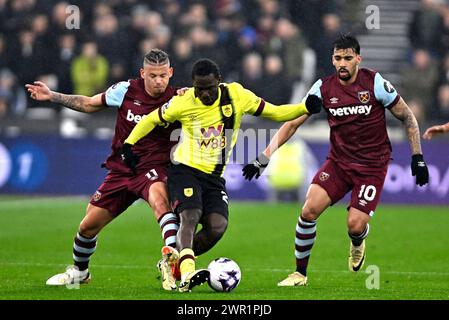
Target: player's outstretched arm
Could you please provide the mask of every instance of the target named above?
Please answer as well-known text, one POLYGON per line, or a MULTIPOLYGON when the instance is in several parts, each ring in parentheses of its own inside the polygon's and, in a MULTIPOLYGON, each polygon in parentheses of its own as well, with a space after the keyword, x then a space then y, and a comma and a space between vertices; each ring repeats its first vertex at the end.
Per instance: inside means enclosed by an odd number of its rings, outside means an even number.
POLYGON ((121 156, 124 163, 136 174, 136 170, 139 159, 132 151, 132 146, 148 134, 159 124, 163 122, 159 115, 160 109, 156 109, 148 115, 143 118, 133 129, 130 134, 124 142, 121 149, 121 156))
POLYGON ((423 135, 423 138, 427 140, 429 140, 435 135, 436 135, 449 132, 449 121, 448 123, 440 125, 435 125, 427 129, 423 135))
POLYGON ((242 169, 244 178, 250 181, 254 176, 257 180, 268 165, 271 155, 291 138, 300 126, 310 117, 306 114, 301 116, 296 119, 284 123, 272 139, 266 149, 254 160, 249 163, 242 169))
POLYGON ((99 111, 106 107, 102 104, 101 94, 98 94, 92 97, 90 97, 79 95, 70 95, 64 94, 50 90, 46 84, 40 81, 36 81, 32 84, 26 84, 25 86, 30 94, 31 98, 38 101, 48 101, 61 104, 66 107, 73 110, 84 113, 91 113, 99 111))
POLYGON ((416 184, 422 186, 428 183, 429 176, 427 167, 424 161, 421 148, 420 135, 418 123, 416 119, 411 110, 401 97, 398 102, 390 109, 391 113, 404 124, 411 149, 412 153, 412 164, 411 162, 412 175, 416 177, 416 184))
POLYGON ((160 108, 153 111, 148 115, 143 118, 133 129, 130 134, 127 138, 124 143, 131 145, 135 144, 140 140, 147 135, 159 124, 164 123, 159 114, 160 108))
POLYGON ((297 118, 305 114, 309 115, 321 112, 322 106, 322 101, 318 96, 314 95, 308 95, 307 99, 303 102, 296 104, 274 105, 266 102, 262 112, 260 115, 265 118, 280 122, 289 121, 297 118))

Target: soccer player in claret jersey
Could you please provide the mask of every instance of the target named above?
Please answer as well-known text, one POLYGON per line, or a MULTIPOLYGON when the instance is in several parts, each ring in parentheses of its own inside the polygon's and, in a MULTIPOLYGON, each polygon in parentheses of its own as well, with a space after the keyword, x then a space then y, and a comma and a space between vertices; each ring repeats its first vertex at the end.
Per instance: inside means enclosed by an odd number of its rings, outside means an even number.
MULTIPOLYGON (((411 169, 417 185, 422 186, 428 183, 428 170, 422 155, 418 123, 410 109, 391 84, 377 72, 359 67, 361 60, 359 43, 352 35, 341 35, 333 44, 332 62, 336 70, 335 74, 320 79, 312 86, 307 95, 318 95, 324 106, 330 128, 330 149, 327 159, 314 177, 307 193, 304 205, 296 226, 295 250, 296 264, 296 271, 277 284, 281 286, 299 286, 307 284, 307 268, 310 255, 316 236, 316 221, 326 208, 336 203, 351 191, 351 199, 348 208, 347 224, 350 241, 349 270, 355 272, 361 269, 365 260, 365 239, 369 232, 369 220, 373 216, 381 194, 391 153, 391 147, 386 128, 385 109, 389 110, 405 127, 412 154, 411 169)), ((266 166, 272 153, 285 143, 308 117, 307 115, 284 124, 273 138, 266 150, 252 162, 244 167, 243 172, 245 178, 251 180, 254 176, 258 177, 266 166)))
POLYGON ((182 138, 174 153, 174 161, 178 163, 169 167, 168 182, 169 195, 174 209, 180 216, 180 226, 177 236, 177 247, 180 252, 180 261, 181 280, 178 291, 187 292, 194 287, 207 281, 209 274, 206 269, 195 270, 195 256, 205 252, 221 238, 227 228, 228 216, 228 198, 225 186, 225 181, 222 177, 233 147, 236 142, 242 116, 246 114, 268 118, 277 121, 285 121, 294 119, 304 114, 318 113, 322 105, 317 96, 310 95, 304 103, 275 106, 265 101, 237 83, 220 84, 221 78, 218 66, 210 59, 201 59, 194 64, 192 72, 193 88, 186 91, 185 95, 173 97, 166 105, 153 112, 140 122, 125 141, 124 159, 133 158, 126 144, 138 146, 137 142, 151 132, 157 125, 176 121, 180 121, 182 126, 182 138), (194 236, 198 222, 204 227, 194 236), (194 242, 194 237, 199 241, 194 242))
POLYGON ((117 83, 104 92, 91 97, 76 95, 68 95, 51 91, 43 82, 35 82, 26 86, 33 99, 58 103, 70 109, 85 113, 92 113, 108 108, 117 108, 117 117, 112 145, 112 152, 102 166, 109 170, 105 180, 91 198, 86 211, 86 215, 81 222, 73 244, 73 254, 74 266, 64 273, 58 274, 48 279, 47 285, 64 285, 74 283, 88 283, 91 277, 88 268, 90 257, 96 251, 97 236, 101 229, 127 209, 133 202, 140 198, 145 200, 151 207, 160 225, 165 245, 162 249, 163 258, 158 263, 159 270, 162 274, 162 285, 165 290, 176 290, 176 283, 171 270, 173 261, 177 259, 176 242, 176 235, 179 225, 178 217, 172 212, 166 187, 167 171, 172 146, 176 143, 170 136, 173 130, 179 126, 175 124, 167 127, 158 127, 139 144, 134 150, 136 156, 132 160, 135 168, 131 170, 122 162, 120 150, 125 139, 140 120, 147 114, 163 105, 176 94, 176 89, 167 85, 173 73, 167 53, 158 49, 153 49, 145 56, 139 78, 117 83))

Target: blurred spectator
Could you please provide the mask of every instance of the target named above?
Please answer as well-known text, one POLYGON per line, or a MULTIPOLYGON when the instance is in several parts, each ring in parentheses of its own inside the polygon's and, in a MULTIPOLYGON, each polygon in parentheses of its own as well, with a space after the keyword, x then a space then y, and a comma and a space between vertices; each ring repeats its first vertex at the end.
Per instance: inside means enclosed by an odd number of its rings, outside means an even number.
POLYGON ((71 68, 71 75, 74 88, 74 94, 89 96, 91 96, 103 90, 107 87, 108 73, 108 63, 105 57, 99 54, 98 51, 97 44, 91 40, 83 44, 81 54, 73 60, 71 68))
POLYGON ((10 67, 17 76, 21 83, 31 83, 41 71, 42 59, 45 59, 45 54, 42 52, 38 52, 35 40, 35 35, 28 29, 24 29, 18 35, 18 41, 11 44, 12 45, 11 52, 10 67))
POLYGON ((279 105, 289 103, 292 88, 291 83, 287 78, 284 72, 282 59, 277 55, 272 54, 267 56, 264 61, 264 74, 262 83, 259 91, 266 101, 279 105))
POLYGON ((14 75, 10 70, 6 69, 0 69, 0 118, 6 116, 18 117, 23 116, 26 110, 27 103, 27 99, 26 94, 24 89, 17 81, 14 75))
POLYGON ((407 103, 409 107, 419 123, 422 123, 426 121, 426 109, 424 104, 423 103, 422 99, 417 98, 413 98, 413 99, 407 101, 407 103))
POLYGON ((125 73, 128 68, 128 63, 130 60, 130 56, 129 43, 126 34, 124 34, 123 30, 119 29, 118 19, 111 11, 110 7, 106 6, 96 6, 97 16, 98 16, 94 24, 94 31, 95 41, 98 47, 98 52, 107 59, 111 67, 110 72, 110 83, 114 83, 126 77, 125 73))
POLYGON ((174 68, 174 74, 171 80, 172 86, 178 86, 182 87, 191 85, 191 72, 194 62, 192 48, 192 43, 190 39, 186 37, 181 37, 174 40, 173 44, 172 53, 170 58, 172 67, 174 68))
POLYGON ((321 36, 314 41, 311 45, 314 50, 315 50, 317 63, 316 68, 316 78, 326 76, 335 72, 335 70, 333 66, 331 57, 333 49, 333 42, 339 35, 342 31, 340 17, 335 14, 327 14, 322 17, 322 22, 323 32, 321 36))
POLYGON ((54 64, 57 65, 57 69, 56 73, 58 78, 58 91, 65 93, 71 93, 73 90, 73 86, 72 81, 70 75, 71 65, 73 60, 76 56, 76 40, 75 35, 70 33, 65 33, 67 34, 62 34, 59 38, 57 51, 58 55, 57 60, 55 60, 59 62, 54 64))
POLYGON ((264 83, 263 74, 263 63, 262 58, 260 54, 256 52, 252 52, 244 56, 243 61, 239 82, 246 88, 253 92, 257 95, 261 96, 265 96, 261 90, 264 83))
POLYGON ((320 40, 320 36, 323 31, 323 26, 322 22, 324 14, 337 13, 337 7, 334 0, 287 0, 287 8, 294 22, 304 31, 304 35, 307 37, 308 43, 312 45, 315 41, 320 40))
POLYGON ((443 26, 440 37, 439 46, 439 52, 441 57, 444 57, 449 51, 449 7, 444 7, 446 8, 442 10, 443 18, 443 26))
POLYGON ((441 84, 446 82, 449 83, 449 51, 444 57, 441 62, 441 67, 439 68, 440 72, 439 79, 439 83, 441 84))
POLYGON ((207 9, 205 4, 197 2, 190 5, 185 13, 181 15, 179 22, 181 26, 187 28, 197 26, 203 27, 207 27, 209 23, 207 13, 207 9))
POLYGON ((306 41, 302 33, 297 26, 296 26, 289 20, 285 18, 281 18, 276 22, 275 31, 275 36, 270 42, 270 51, 276 52, 278 54, 282 57, 284 62, 285 76, 291 80, 297 80, 301 79, 301 72, 303 69, 304 51, 307 47, 306 41))
POLYGON ((445 83, 438 88, 437 93, 437 97, 435 106, 436 116, 433 118, 437 119, 442 122, 445 122, 449 121, 449 83, 445 83))
POLYGON ((409 36, 412 46, 416 48, 423 48, 428 50, 433 53, 438 53, 439 38, 443 30, 443 21, 439 11, 439 5, 437 0, 421 0, 421 5, 420 9, 416 11, 412 19, 409 31, 409 36))
POLYGON ((408 100, 415 99, 420 100, 424 105, 427 110, 433 101, 436 83, 438 78, 438 71, 437 66, 432 60, 428 51, 421 49, 414 50, 413 59, 413 65, 407 67, 402 70, 401 77, 402 81, 401 90, 401 94, 407 102, 408 100))
POLYGON ((7 67, 8 65, 8 57, 7 53, 6 40, 4 36, 0 33, 0 70, 7 67))

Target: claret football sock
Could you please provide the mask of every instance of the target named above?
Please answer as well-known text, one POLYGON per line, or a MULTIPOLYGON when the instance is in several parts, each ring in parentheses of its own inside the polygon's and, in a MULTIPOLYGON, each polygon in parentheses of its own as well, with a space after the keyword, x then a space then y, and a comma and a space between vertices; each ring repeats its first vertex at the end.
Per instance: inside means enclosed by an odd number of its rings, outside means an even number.
POLYGON ((164 240, 164 244, 171 247, 175 248, 176 246, 176 235, 179 228, 179 220, 177 215, 176 215, 172 212, 167 212, 160 217, 158 221, 159 225, 160 225, 162 236, 164 240))
POLYGON ((77 266, 80 271, 84 271, 84 270, 88 269, 89 260, 91 255, 95 252, 97 241, 97 236, 90 238, 82 235, 78 232, 74 238, 73 253, 73 257, 75 266, 77 266))
POLYGON ((307 273, 307 268, 311 250, 315 240, 316 236, 316 221, 308 221, 304 219, 300 216, 296 228, 295 251, 296 261, 296 271, 300 272, 305 277, 307 273))

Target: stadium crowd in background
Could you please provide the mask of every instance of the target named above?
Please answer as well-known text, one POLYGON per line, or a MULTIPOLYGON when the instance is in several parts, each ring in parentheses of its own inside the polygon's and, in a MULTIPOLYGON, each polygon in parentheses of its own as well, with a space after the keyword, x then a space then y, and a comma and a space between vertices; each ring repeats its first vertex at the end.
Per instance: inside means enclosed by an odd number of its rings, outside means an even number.
MULTIPOLYGON (((360 1, 349 0, 284 0, 168 0, 154 1, 132 0, 75 1, 80 11, 80 29, 67 29, 66 20, 73 12, 66 9, 71 3, 57 0, 42 1, 30 0, 0 0, 0 117, 22 117, 27 109, 43 105, 26 97, 24 84, 43 79, 55 91, 88 95, 102 90, 122 79, 135 77, 134 70, 140 69, 141 57, 152 48, 157 47, 170 53, 176 74, 173 78, 173 86, 188 86, 192 64, 199 58, 211 58, 221 66, 224 81, 238 81, 249 89, 275 103, 288 103, 294 95, 295 83, 302 83, 306 88, 318 78, 333 71, 329 56, 333 39, 341 32, 350 31, 355 34, 365 32, 360 1), (313 52, 315 63, 310 64, 308 52, 313 52)), ((410 104, 420 121, 449 120, 449 4, 443 0, 422 0, 409 25, 409 37, 411 48, 409 66, 401 72, 401 83, 396 84, 410 104)))

